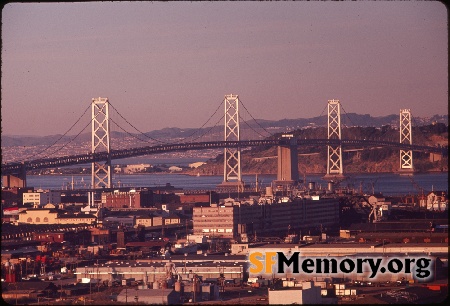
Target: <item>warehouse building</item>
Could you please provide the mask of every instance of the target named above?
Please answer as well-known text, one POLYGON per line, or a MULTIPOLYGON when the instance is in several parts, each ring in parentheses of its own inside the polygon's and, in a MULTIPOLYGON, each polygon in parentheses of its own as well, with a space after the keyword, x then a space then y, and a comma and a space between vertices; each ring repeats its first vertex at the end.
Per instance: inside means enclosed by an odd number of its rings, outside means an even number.
POLYGON ((268 293, 269 301, 269 305, 294 304, 337 304, 337 298, 333 298, 325 297, 321 296, 321 286, 314 286, 314 282, 302 282, 302 288, 285 288, 281 290, 269 290, 268 293))
POLYGON ((172 289, 123 289, 117 297, 117 302, 128 303, 143 304, 147 305, 151 304, 152 305, 175 305, 180 304, 180 293, 175 291, 172 289))
POLYGON ((215 238, 231 239, 240 241, 244 241, 248 235, 273 233, 278 232, 286 232, 287 228, 298 229, 316 227, 325 227, 337 225, 339 222, 339 204, 337 200, 332 198, 324 198, 315 200, 311 199, 301 199, 297 198, 289 202, 274 203, 270 202, 254 203, 247 201, 244 203, 227 198, 223 205, 215 204, 205 207, 194 207, 193 214, 194 234, 215 238))
POLYGON ((218 279, 222 274, 225 279, 234 280, 243 280, 247 267, 245 261, 245 256, 194 256, 193 257, 187 256, 181 256, 177 259, 171 260, 161 260, 160 262, 140 261, 110 261, 106 263, 95 266, 78 267, 76 274, 78 282, 84 279, 97 279, 102 282, 107 280, 110 284, 114 281, 120 281, 128 279, 134 279, 134 281, 140 281, 152 288, 154 283, 158 283, 161 288, 166 284, 168 279, 180 276, 184 280, 191 280, 196 275, 204 280, 209 279, 218 279), (220 260, 227 257, 227 260, 220 260))

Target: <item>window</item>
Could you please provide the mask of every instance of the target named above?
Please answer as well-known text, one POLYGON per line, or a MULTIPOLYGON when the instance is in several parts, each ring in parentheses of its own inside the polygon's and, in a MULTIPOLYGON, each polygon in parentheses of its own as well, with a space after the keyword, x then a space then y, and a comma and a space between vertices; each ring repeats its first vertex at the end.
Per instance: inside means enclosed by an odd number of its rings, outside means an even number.
POLYGON ((32 222, 32 218, 30 216, 28 219, 27 217, 27 222, 31 223, 32 222))
POLYGON ((46 222, 48 222, 48 218, 46 217, 44 217, 43 221, 46 222))
POLYGON ((38 217, 36 217, 36 222, 40 222, 40 218, 38 217))

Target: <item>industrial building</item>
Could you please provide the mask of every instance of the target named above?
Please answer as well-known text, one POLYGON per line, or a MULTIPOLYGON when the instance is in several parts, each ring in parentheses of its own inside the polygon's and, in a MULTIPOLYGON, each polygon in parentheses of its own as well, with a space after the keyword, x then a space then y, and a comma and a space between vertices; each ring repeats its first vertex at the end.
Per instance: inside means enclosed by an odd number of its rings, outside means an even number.
POLYGON ((245 256, 213 256, 209 257, 204 255, 198 256, 180 256, 154 262, 143 260, 138 261, 128 260, 124 260, 110 261, 106 263, 95 266, 78 267, 76 273, 77 281, 81 281, 84 279, 96 279, 102 282, 107 280, 110 284, 114 281, 120 281, 128 279, 132 279, 135 281, 141 281, 150 288, 154 288, 156 282, 160 288, 167 285, 170 287, 176 279, 180 278, 183 280, 192 280, 195 275, 203 280, 210 279, 218 279, 222 275, 225 279, 234 280, 243 280, 245 275, 246 265, 245 256), (170 278, 174 281, 171 284, 166 284, 170 278))
POLYGON ((337 304, 337 297, 325 297, 321 295, 321 286, 314 286, 314 282, 303 282, 301 288, 284 288, 280 290, 269 290, 268 293, 269 301, 269 305, 292 304, 337 304))
POLYGON ((194 207, 193 212, 194 234, 207 236, 211 238, 215 238, 232 239, 240 241, 246 241, 246 237, 250 235, 261 235, 278 232, 286 232, 290 229, 300 229, 304 228, 333 226, 339 223, 339 204, 337 200, 332 198, 308 199, 296 198, 289 202, 274 203, 272 202, 262 202, 258 203, 250 202, 242 203, 238 201, 226 201, 223 205, 215 204, 205 207, 194 207))
POLYGON ((123 191, 116 190, 112 192, 103 192, 101 197, 102 207, 107 208, 133 208, 150 207, 154 206, 154 202, 153 191, 145 190, 135 191, 137 190, 123 191))
MULTIPOLYGON (((247 255, 250 253, 260 252, 263 254, 267 252, 282 252, 285 254, 291 254, 295 252, 299 252, 301 258, 314 258, 318 257, 327 258, 348 258, 358 257, 371 258, 378 257, 387 259, 391 258, 414 257, 427 257, 433 259, 433 265, 437 263, 440 269, 444 266, 448 266, 448 243, 400 243, 396 244, 368 243, 321 243, 309 245, 285 244, 240 244, 232 245, 232 254, 247 255)), ((299 281, 312 278, 316 279, 326 279, 352 277, 354 281, 373 281, 370 277, 370 271, 363 272, 365 273, 348 275, 328 273, 310 274, 290 274, 286 277, 291 277, 299 281)), ((413 272, 409 273, 400 272, 395 274, 388 273, 378 275, 376 281, 395 281, 403 279, 410 280, 414 279, 413 272)), ((257 277, 261 274, 253 274, 249 271, 249 278, 257 277)), ((264 278, 272 278, 272 274, 266 274, 264 278)), ((438 272, 435 277, 441 277, 438 272)))
POLYGON ((175 291, 172 289, 123 289, 117 297, 117 301, 123 303, 130 303, 152 305, 156 305, 160 304, 165 305, 173 305, 180 304, 180 293, 175 291))

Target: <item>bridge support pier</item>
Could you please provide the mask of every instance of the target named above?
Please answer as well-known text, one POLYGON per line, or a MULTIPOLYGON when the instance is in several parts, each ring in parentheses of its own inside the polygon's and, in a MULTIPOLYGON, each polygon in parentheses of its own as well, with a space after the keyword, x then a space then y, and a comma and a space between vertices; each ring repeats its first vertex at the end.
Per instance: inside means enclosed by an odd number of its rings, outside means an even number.
POLYGON ((3 187, 8 188, 18 187, 21 188, 27 187, 26 178, 26 169, 25 164, 22 163, 18 172, 18 173, 13 174, 9 174, 2 176, 2 183, 3 187))
POLYGON ((26 187, 26 178, 24 178, 19 175, 4 175, 2 178, 2 183, 3 187, 8 188, 18 187, 21 188, 26 187))
POLYGON ((290 144, 286 146, 278 146, 278 156, 277 179, 273 183, 276 187, 276 189, 291 190, 293 186, 297 186, 299 178, 298 165, 298 155, 297 142, 293 135, 285 135, 281 136, 290 139, 290 144))

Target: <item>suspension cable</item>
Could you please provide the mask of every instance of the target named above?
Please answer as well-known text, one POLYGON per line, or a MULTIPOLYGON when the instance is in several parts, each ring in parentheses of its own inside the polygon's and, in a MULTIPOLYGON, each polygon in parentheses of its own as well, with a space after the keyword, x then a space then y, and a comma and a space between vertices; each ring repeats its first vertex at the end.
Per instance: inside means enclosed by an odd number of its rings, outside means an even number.
POLYGON ((217 127, 217 126, 221 120, 225 117, 225 113, 216 123, 215 125, 211 127, 211 128, 201 135, 191 140, 194 141, 204 136, 210 132, 213 128, 217 127))
POLYGON ((91 106, 90 104, 85 110, 83 113, 70 128, 55 141, 50 145, 46 147, 46 148, 39 152, 31 155, 21 159, 11 161, 13 162, 20 161, 20 162, 23 161, 30 160, 30 159, 42 154, 53 146, 65 136, 67 135, 67 133, 71 131, 74 127, 81 119, 84 116, 91 106))
POLYGON ((239 100, 244 108, 251 117, 259 127, 263 129, 265 132, 269 134, 269 137, 274 135, 269 132, 256 120, 248 110, 240 98, 239 100))
POLYGON ((113 109, 117 112, 122 119, 137 131, 141 134, 150 139, 157 142, 166 144, 167 142, 156 139, 147 135, 138 129, 125 118, 124 118, 118 110, 110 103, 109 103, 113 109))
MULTIPOLYGON (((225 100, 225 98, 219 105, 214 112, 202 126, 194 131, 192 134, 186 137, 181 139, 181 141, 183 141, 189 138, 194 136, 197 132, 204 128, 205 125, 212 119, 219 109, 223 104, 225 100)), ((195 138, 191 140, 191 142, 204 136, 212 129, 210 129, 205 133, 204 133, 198 137, 195 138)), ((224 117, 223 115, 221 119, 219 119, 219 121, 224 117)), ((217 122, 215 126, 212 127, 216 127, 217 126, 217 122)))
MULTIPOLYGON (((428 137, 424 134, 420 128, 421 127, 417 122, 413 116, 411 115, 412 122, 414 123, 414 127, 416 127, 419 132, 420 135, 426 140, 428 140, 428 137)), ((413 126, 411 126, 411 132, 412 134, 412 130, 413 126)))
MULTIPOLYGON (((242 119, 243 123, 248 126, 251 130, 257 134, 262 137, 268 137, 266 136, 265 136, 248 124, 247 120, 246 122, 239 114, 239 118, 242 119)), ((271 136, 273 136, 272 134, 271 136)))
POLYGON ((320 115, 318 116, 321 117, 322 116, 328 105, 329 104, 325 105, 325 106, 320 115))
POLYGON ((92 124, 91 123, 93 119, 93 117, 88 123, 75 137, 71 139, 65 144, 58 149, 47 155, 44 157, 48 157, 53 154, 63 149, 64 148, 78 137, 81 133, 85 131, 88 126, 92 124))
MULTIPOLYGON (((339 103, 341 106, 343 110, 346 115, 346 116, 353 125, 353 126, 357 126, 351 119, 349 115, 345 110, 341 103, 339 103)), ((344 124, 347 128, 349 128, 348 126, 344 124)))
POLYGON ((132 137, 140 141, 150 143, 154 144, 153 143, 147 140, 143 139, 140 138, 133 134, 129 132, 123 128, 115 121, 111 118, 110 117, 111 122, 112 122, 120 129, 131 137, 132 137))

